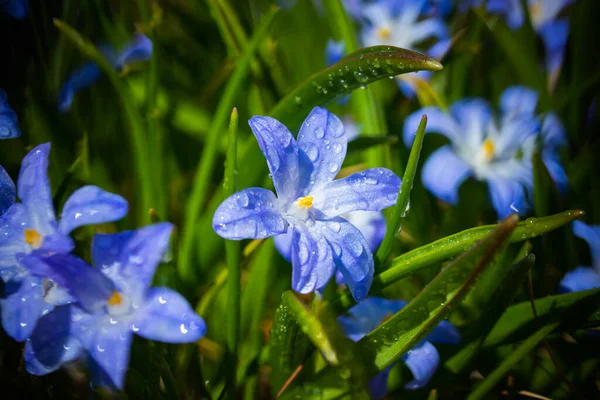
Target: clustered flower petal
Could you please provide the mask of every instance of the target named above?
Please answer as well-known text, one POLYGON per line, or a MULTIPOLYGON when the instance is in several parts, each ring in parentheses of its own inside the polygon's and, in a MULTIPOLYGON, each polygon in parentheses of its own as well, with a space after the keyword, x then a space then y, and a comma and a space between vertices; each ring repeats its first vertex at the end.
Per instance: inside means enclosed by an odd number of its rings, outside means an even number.
MULTIPOLYGON (((413 380, 404 385, 406 389, 418 389, 424 387, 430 381, 438 367, 440 359, 437 350, 431 342, 442 344, 457 344, 462 340, 459 332, 449 321, 443 321, 426 336, 426 338, 402 357, 406 365, 413 375, 413 380)), ((401 300, 391 300, 375 297, 370 297, 359 304, 350 309, 347 316, 338 316, 338 321, 347 337, 356 342, 376 328, 389 317, 401 310, 408 303, 401 300)), ((387 379, 390 367, 373 378, 368 385, 373 398, 380 399, 384 397, 387 392, 387 379)))
POLYGON ((322 288, 337 269, 342 273, 354 297, 359 301, 365 297, 372 282, 374 263, 369 244, 361 232, 340 215, 359 210, 378 211, 395 204, 401 180, 392 172, 383 168, 374 168, 334 181, 345 158, 347 141, 341 121, 324 109, 316 106, 304 122, 296 140, 285 126, 275 119, 267 117, 253 117, 249 122, 268 164, 277 194, 263 188, 249 188, 232 195, 219 206, 213 218, 213 228, 221 237, 237 240, 251 238, 258 239, 285 234, 292 235, 291 258, 293 267, 292 288, 301 293, 308 293, 322 288))
POLYGON ((501 219, 513 212, 526 213, 529 207, 533 184, 532 156, 538 139, 542 141, 542 157, 549 171, 559 188, 566 190, 567 178, 559 160, 558 148, 566 143, 564 129, 555 114, 535 115, 537 95, 533 90, 521 87, 510 87, 501 96, 501 112, 499 118, 495 118, 491 108, 485 100, 476 98, 464 99, 453 104, 448 113, 437 107, 425 107, 412 114, 405 120, 403 136, 406 144, 411 144, 422 114, 428 115, 427 132, 441 133, 450 140, 450 144, 441 147, 432 154, 424 165, 422 173, 422 180, 425 187, 440 199, 451 204, 457 204, 459 187, 469 176, 488 183, 491 200, 501 219))

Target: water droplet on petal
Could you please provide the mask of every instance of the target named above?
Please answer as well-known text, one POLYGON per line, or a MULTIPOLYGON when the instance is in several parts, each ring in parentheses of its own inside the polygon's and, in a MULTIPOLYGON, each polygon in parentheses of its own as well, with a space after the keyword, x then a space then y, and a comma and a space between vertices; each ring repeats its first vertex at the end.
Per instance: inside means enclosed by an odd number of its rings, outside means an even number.
POLYGON ((325 132, 323 128, 321 127, 317 127, 314 131, 314 133, 315 137, 320 139, 324 137, 325 132))
POLYGON ((182 334, 186 334, 190 331, 186 328, 185 324, 181 324, 180 326, 180 330, 182 334))
POLYGON ((239 206, 243 208, 247 207, 249 203, 249 198, 247 194, 243 192, 239 192, 236 196, 236 201, 238 205, 239 206))

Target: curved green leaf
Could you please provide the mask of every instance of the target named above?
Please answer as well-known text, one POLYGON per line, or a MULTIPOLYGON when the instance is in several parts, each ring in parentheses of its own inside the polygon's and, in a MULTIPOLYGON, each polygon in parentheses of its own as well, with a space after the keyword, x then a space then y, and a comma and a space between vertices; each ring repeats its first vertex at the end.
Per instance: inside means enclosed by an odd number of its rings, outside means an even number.
MULTIPOLYGON (((454 257, 467 250, 476 242, 481 240, 493 230, 498 225, 488 225, 466 230, 420 247, 395 258, 391 263, 388 269, 375 276, 371 287, 370 294, 375 295, 381 294, 387 287, 400 280, 423 269, 454 257)), ((584 215, 584 211, 572 210, 546 217, 538 218, 530 218, 517 224, 516 228, 509 238, 509 242, 518 242, 533 238, 553 230, 570 222, 584 215)), ((332 301, 329 305, 341 311, 349 309, 355 303, 349 291, 345 291, 332 301)))
POLYGON ((416 52, 390 46, 376 46, 376 47, 359 50, 329 67, 314 74, 298 86, 276 105, 270 114, 275 118, 281 121, 291 130, 299 126, 305 117, 314 106, 325 104, 346 95, 353 90, 384 78, 406 73, 424 70, 437 71, 443 68, 440 62, 416 52))

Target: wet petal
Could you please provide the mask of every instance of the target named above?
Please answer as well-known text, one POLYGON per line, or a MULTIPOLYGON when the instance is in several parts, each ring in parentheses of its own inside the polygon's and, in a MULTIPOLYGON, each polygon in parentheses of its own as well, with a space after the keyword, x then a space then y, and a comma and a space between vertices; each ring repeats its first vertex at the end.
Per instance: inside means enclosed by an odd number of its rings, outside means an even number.
POLYGON ((39 319, 31 338, 27 341, 24 355, 26 364, 27 371, 35 375, 45 375, 58 369, 62 364, 74 360, 80 356, 83 349, 81 344, 75 337, 71 335, 71 307, 67 306, 58 308, 39 319))
POLYGON ((24 240, 24 229, 27 227, 25 222, 27 219, 25 207, 19 203, 14 203, 0 218, 0 278, 6 282, 16 275, 21 268, 17 260, 17 254, 21 253, 25 253, 29 251, 29 247, 24 240))
POLYGON ((368 244, 361 232, 350 223, 342 218, 337 217, 327 221, 319 222, 327 228, 322 231, 323 236, 328 240, 333 251, 333 255, 334 261, 338 269, 342 272, 344 279, 356 301, 360 301, 365 298, 370 288, 372 281, 374 269, 374 264, 373 257, 368 244))
POLYGON ((488 184, 492 203, 498 214, 499 219, 502 219, 513 213, 525 214, 529 210, 529 205, 524 187, 520 183, 501 177, 488 178, 488 184))
POLYGON ((20 130, 18 126, 18 119, 16 114, 9 106, 6 93, 0 88, 0 139, 6 139, 17 138, 21 136, 20 130))
POLYGON ((84 186, 73 193, 67 200, 64 206, 59 224, 59 230, 66 235, 76 228, 84 225, 97 224, 116 221, 122 218, 127 214, 128 208, 128 204, 126 200, 120 196, 107 192, 96 186, 84 186))
POLYGON ((593 268, 580 266, 571 271, 567 272, 560 283, 559 291, 560 293, 575 292, 593 289, 600 288, 600 273, 593 268))
POLYGON ((293 269, 292 286, 295 290, 301 293, 309 293, 320 289, 325 286, 335 271, 335 264, 333 258, 332 250, 326 236, 326 227, 323 222, 317 221, 312 227, 306 227, 299 225, 294 226, 293 232, 291 257, 293 269))
POLYGON ((91 246, 92 262, 95 267, 106 268, 120 262, 121 254, 123 254, 123 249, 135 233, 135 231, 131 230, 113 234, 98 234, 94 235, 91 246))
POLYGON ((287 261, 291 263, 291 254, 293 233, 292 229, 288 229, 285 233, 278 235, 274 236, 274 243, 275 247, 283 258, 287 261))
POLYGON ((405 389, 418 389, 424 387, 430 381, 438 367, 440 359, 436 348, 431 343, 424 341, 412 349, 402 357, 410 371, 412 372, 414 380, 405 385, 405 389))
POLYGON ((255 239, 260 239, 280 234, 285 232, 287 228, 287 223, 283 218, 279 210, 279 204, 278 200, 272 192, 266 189, 260 188, 248 188, 236 193, 225 200, 217 209, 213 217, 213 228, 217 234, 224 238, 236 240, 252 238, 255 239))
POLYGON ((10 281, 5 285, 5 297, 0 301, 2 317, 2 325, 7 334, 17 341, 23 341, 29 338, 34 329, 38 319, 44 314, 50 311, 54 307, 45 302, 43 297, 42 282, 42 278, 30 276, 20 282, 10 281))
POLYGON ((447 137, 452 142, 460 140, 461 130, 452 116, 437 107, 425 107, 409 115, 405 120, 403 128, 403 139, 406 145, 411 146, 423 115, 427 115, 427 120, 426 133, 439 133, 447 137))
POLYGON ((371 252, 375 253, 379 247, 385 236, 386 230, 387 222, 383 213, 378 211, 354 211, 340 216, 345 219, 358 228, 368 242, 371 252))
POLYGON ((299 172, 298 147, 296 141, 288 129, 278 121, 273 118, 267 117, 255 116, 249 120, 249 124, 267 161, 268 166, 279 198, 289 201, 293 201, 298 197, 299 187, 299 172))
POLYGON ((32 150, 23 158, 20 172, 17 183, 18 191, 18 195, 21 201, 26 207, 31 227, 43 236, 56 232, 56 223, 49 180, 47 175, 50 147, 50 143, 46 143, 38 146, 32 150))
POLYGON ((106 330, 105 332, 98 330, 85 347, 94 363, 93 369, 97 382, 118 388, 123 389, 125 381, 125 377, 128 367, 132 335, 126 326, 119 325, 115 328, 106 330))
POLYGON ((308 195, 312 189, 333 181, 342 166, 347 151, 347 140, 342 123, 337 117, 321 107, 315 107, 303 123, 300 129, 297 142, 299 150, 298 154, 301 172, 300 182, 301 190, 300 195, 308 195))
POLYGON ((371 211, 380 211, 395 204, 401 181, 392 171, 384 168, 375 168, 353 174, 345 178, 337 180, 323 186, 311 194, 314 198, 313 207, 328 218, 338 216, 345 213, 358 210, 371 211))
POLYGON ((460 185, 473 173, 471 167, 456 155, 450 146, 443 146, 430 155, 423 167, 422 174, 423 185, 438 198, 450 204, 455 205, 458 201, 458 193, 460 185))
POLYGON ((184 297, 171 289, 158 287, 149 289, 146 298, 146 302, 136 314, 136 316, 132 323, 131 329, 137 334, 147 339, 170 343, 187 343, 195 341, 201 338, 206 332, 206 325, 202 319, 197 315, 184 297))
POLYGON ((16 195, 16 189, 13 181, 8 174, 4 168, 0 164, 0 216, 5 213, 8 208, 15 203, 16 195))

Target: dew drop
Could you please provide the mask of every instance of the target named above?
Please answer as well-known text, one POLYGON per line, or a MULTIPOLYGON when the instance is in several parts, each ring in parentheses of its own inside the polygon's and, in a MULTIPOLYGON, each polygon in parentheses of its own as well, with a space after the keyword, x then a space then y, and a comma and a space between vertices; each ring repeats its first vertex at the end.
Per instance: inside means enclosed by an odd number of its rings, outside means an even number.
POLYGON ((321 127, 317 127, 314 131, 315 137, 316 137, 320 139, 324 137, 325 133, 323 128, 321 127))
POLYGON ((331 161, 328 165, 328 170, 330 173, 334 173, 338 171, 338 165, 336 163, 332 162, 331 161))
POLYGON ((249 198, 247 194, 243 192, 239 192, 236 196, 236 201, 239 207, 247 207, 249 203, 249 198))

